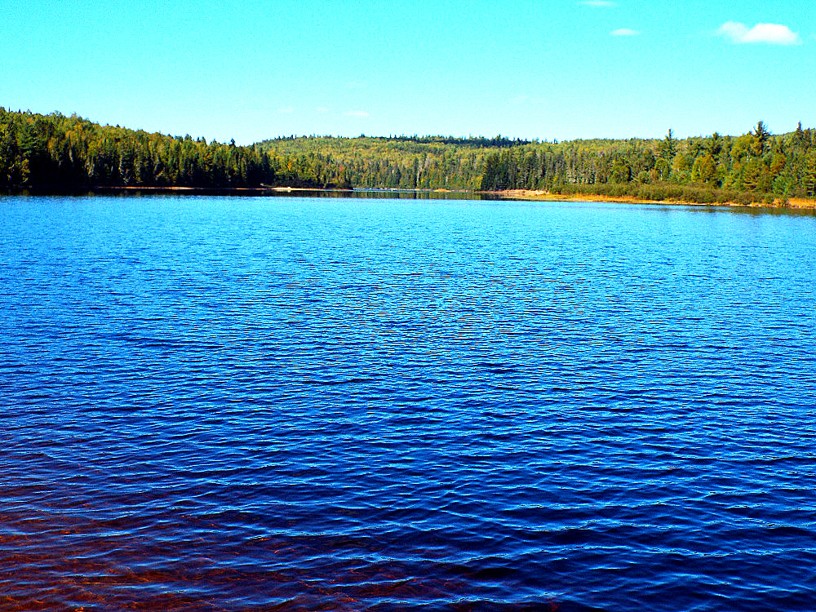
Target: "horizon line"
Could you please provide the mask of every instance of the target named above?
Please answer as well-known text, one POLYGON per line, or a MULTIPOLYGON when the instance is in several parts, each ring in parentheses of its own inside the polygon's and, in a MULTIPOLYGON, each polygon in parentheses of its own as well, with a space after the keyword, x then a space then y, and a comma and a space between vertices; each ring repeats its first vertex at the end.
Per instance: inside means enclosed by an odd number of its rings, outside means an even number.
MULTIPOLYGON (((193 136, 188 133, 182 135, 142 128, 134 128, 119 124, 104 123, 74 112, 66 114, 59 110, 55 110, 48 113, 33 111, 29 109, 23 110, 19 108, 15 111, 8 107, 0 105, 0 110, 7 112, 27 113, 32 115, 53 116, 60 115, 65 117, 81 119, 102 126, 158 134, 181 139, 189 137, 194 140, 204 139, 210 142, 220 142, 227 144, 231 141, 239 146, 251 146, 271 141, 315 138, 357 140, 366 138, 384 140, 420 140, 424 139, 473 140, 481 140, 515 142, 522 144, 556 144, 586 141, 639 141, 662 140, 671 132, 675 140, 686 140, 696 138, 711 138, 716 134, 720 137, 737 137, 750 133, 752 129, 740 134, 726 134, 715 131, 709 134, 701 134, 678 137, 674 134, 673 128, 668 128, 663 136, 637 136, 619 137, 601 136, 570 138, 514 137, 499 134, 492 136, 470 134, 466 136, 449 134, 400 134, 378 135, 361 133, 356 136, 346 136, 334 134, 290 134, 265 137, 247 144, 239 145, 233 137, 224 142, 217 138, 207 139, 204 135, 193 136)), ((801 121, 797 121, 797 128, 772 134, 778 136, 794 133, 799 126, 804 130, 816 129, 802 126, 801 121)))

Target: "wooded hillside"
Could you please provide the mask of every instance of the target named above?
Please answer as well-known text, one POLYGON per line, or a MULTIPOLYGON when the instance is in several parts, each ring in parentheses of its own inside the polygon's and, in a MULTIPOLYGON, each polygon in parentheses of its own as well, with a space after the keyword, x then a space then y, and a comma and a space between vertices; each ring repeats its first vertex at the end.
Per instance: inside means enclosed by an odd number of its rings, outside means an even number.
POLYGON ((251 146, 239 146, 185 136, 173 136, 101 125, 76 116, 14 112, 0 108, 0 192, 31 191, 72 192, 124 186, 229 188, 262 186, 476 190, 493 191, 512 189, 544 190, 556 193, 590 193, 602 195, 631 195, 648 199, 672 198, 690 201, 784 201, 790 197, 816 196, 816 130, 798 127, 792 132, 773 136, 762 122, 742 136, 713 136, 676 139, 670 130, 664 139, 586 140, 563 142, 530 142, 503 138, 403 137, 292 137, 264 141, 251 146))

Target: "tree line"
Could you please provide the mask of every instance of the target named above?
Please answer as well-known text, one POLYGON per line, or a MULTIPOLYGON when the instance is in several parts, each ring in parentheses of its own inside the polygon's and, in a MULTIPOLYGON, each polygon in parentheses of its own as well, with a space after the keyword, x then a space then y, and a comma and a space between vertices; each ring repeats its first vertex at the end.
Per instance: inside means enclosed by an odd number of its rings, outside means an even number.
POLYGON ((574 141, 557 145, 533 145, 491 154, 486 160, 482 183, 483 190, 522 189, 545 190, 560 193, 590 193, 639 196, 648 199, 674 198, 705 202, 732 201, 739 202, 785 200, 791 197, 811 197, 816 195, 816 130, 802 128, 801 122, 793 132, 773 136, 761 120, 752 131, 737 137, 718 135, 677 140, 671 131, 661 140, 574 141))
POLYGON ((357 138, 307 137, 262 141, 260 148, 295 160, 296 169, 314 183, 332 183, 371 188, 446 189, 493 191, 520 189, 572 194, 627 195, 653 200, 674 199, 698 202, 734 201, 744 203, 816 196, 816 129, 803 129, 800 123, 793 132, 773 136, 761 120, 754 129, 741 136, 713 136, 677 139, 670 129, 664 139, 582 140, 563 142, 535 142, 501 139, 406 138, 357 138))
POLYGON ((24 190, 50 192, 69 192, 127 186, 227 188, 279 185, 301 186, 298 175, 286 161, 256 146, 236 146, 234 142, 224 143, 186 136, 172 136, 98 124, 74 115, 67 117, 59 113, 45 115, 28 112, 11 112, 0 107, 0 191, 11 192, 24 190))
POLYGON ((542 190, 557 193, 590 193, 615 196, 630 195, 647 199, 675 199, 704 202, 729 201, 746 202, 816 196, 816 130, 802 128, 801 124, 792 132, 774 136, 761 121, 749 132, 739 136, 711 136, 676 139, 671 129, 663 139, 579 140, 558 143, 491 138, 418 137, 410 136, 341 138, 312 136, 280 138, 245 146, 183 136, 173 136, 101 125, 76 116, 7 111, 0 106, 0 192, 35 191, 69 192, 114 187, 199 187, 206 188, 275 187, 432 189, 499 191, 511 189, 542 190))

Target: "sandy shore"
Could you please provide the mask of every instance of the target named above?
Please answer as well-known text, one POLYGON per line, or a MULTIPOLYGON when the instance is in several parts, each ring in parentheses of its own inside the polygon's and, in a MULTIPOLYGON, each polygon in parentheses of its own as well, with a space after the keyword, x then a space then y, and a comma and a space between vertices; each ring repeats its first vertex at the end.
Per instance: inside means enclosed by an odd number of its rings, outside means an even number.
POLYGON ((672 199, 668 199, 660 201, 637 198, 633 196, 622 196, 618 197, 589 194, 554 194, 546 191, 526 190, 507 190, 493 193, 499 197, 507 199, 525 200, 591 202, 637 203, 646 204, 675 204, 689 206, 759 207, 766 208, 785 208, 816 209, 816 199, 808 198, 790 198, 787 204, 783 204, 779 199, 772 204, 761 202, 755 202, 747 205, 734 202, 716 203, 706 203, 690 202, 672 199))
POLYGON ((137 193, 208 195, 269 195, 285 193, 343 193, 347 194, 372 192, 385 194, 413 192, 431 194, 478 194, 500 199, 538 201, 591 202, 602 202, 644 204, 673 204, 686 206, 780 208, 816 210, 816 198, 791 198, 785 203, 778 199, 771 204, 764 202, 755 202, 748 204, 735 202, 713 203, 692 202, 668 198, 663 200, 654 200, 638 198, 633 196, 611 196, 591 194, 560 194, 537 190, 474 191, 439 189, 355 189, 333 188, 277 187, 263 185, 258 187, 198 187, 176 186, 120 186, 94 187, 78 193, 120 194, 137 193))

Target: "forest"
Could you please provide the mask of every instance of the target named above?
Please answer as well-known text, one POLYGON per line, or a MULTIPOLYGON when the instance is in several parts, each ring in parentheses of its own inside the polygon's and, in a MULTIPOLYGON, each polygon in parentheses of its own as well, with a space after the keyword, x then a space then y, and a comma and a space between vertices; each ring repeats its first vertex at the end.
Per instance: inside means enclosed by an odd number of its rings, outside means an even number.
POLYGON ((585 140, 546 142, 477 137, 407 136, 343 138, 320 136, 278 138, 244 146, 185 136, 172 136, 95 123, 81 117, 0 109, 0 193, 84 193, 104 189, 134 187, 191 187, 225 189, 251 187, 357 188, 498 191, 516 189, 544 191, 557 194, 580 194, 694 202, 785 203, 791 198, 816 197, 816 130, 798 127, 790 132, 774 135, 761 120, 747 133, 737 136, 714 135, 677 139, 670 129, 663 139, 585 140))

